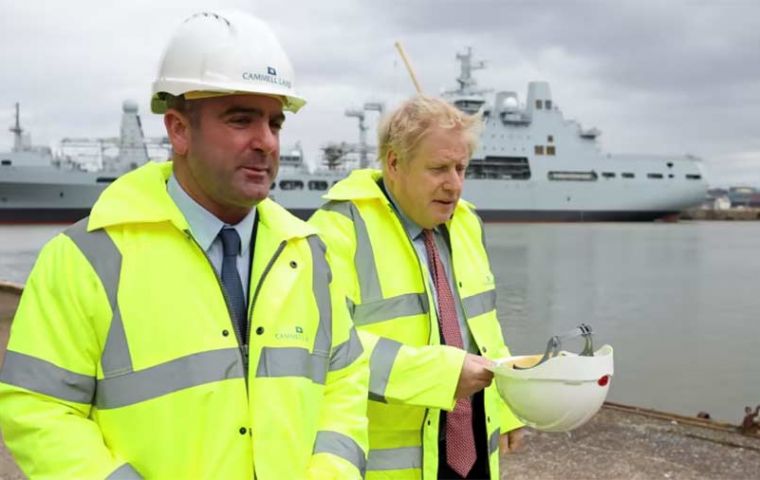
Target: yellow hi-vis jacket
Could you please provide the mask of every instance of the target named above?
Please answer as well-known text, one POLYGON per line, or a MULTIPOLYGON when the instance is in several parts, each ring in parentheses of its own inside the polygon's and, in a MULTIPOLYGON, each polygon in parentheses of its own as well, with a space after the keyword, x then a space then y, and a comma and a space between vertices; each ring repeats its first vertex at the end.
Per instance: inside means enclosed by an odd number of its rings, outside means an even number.
POLYGON ((0 423, 6 443, 23 471, 31 478, 204 478, 265 480, 362 478, 367 448, 366 393, 369 373, 358 336, 352 325, 344 294, 337 291, 316 230, 267 199, 258 205, 259 224, 250 276, 249 352, 239 346, 219 277, 205 254, 192 237, 187 222, 168 195, 166 187, 172 164, 149 164, 123 176, 105 190, 87 219, 69 228, 45 245, 29 278, 16 315, 0 377, 0 423))
MULTIPOLYGON (((330 201, 314 214, 309 221, 320 229, 336 279, 347 283, 345 288, 353 305, 354 321, 370 362, 370 380, 368 413, 370 448, 367 465, 367 479, 436 479, 438 466, 439 410, 452 410, 455 404, 455 392, 466 351, 441 344, 433 297, 427 286, 427 265, 422 265, 408 236, 392 205, 377 184, 382 173, 375 170, 357 170, 333 187, 325 197, 330 201)), ((465 202, 460 201, 451 220, 446 223, 450 238, 453 270, 458 294, 462 301, 468 324, 481 355, 491 358, 509 356, 495 312, 495 285, 487 257, 480 220, 465 202)), ((491 479, 498 480, 498 449, 500 432, 506 432, 522 426, 505 405, 493 385, 484 391, 491 479)))

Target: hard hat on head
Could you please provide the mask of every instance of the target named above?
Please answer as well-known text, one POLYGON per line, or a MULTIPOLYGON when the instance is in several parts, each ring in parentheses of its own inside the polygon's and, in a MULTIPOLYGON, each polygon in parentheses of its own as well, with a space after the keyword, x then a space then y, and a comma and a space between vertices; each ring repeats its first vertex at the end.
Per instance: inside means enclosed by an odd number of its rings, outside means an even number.
POLYGON ((185 95, 189 98, 199 98, 209 96, 247 93, 274 96, 282 99, 284 110, 297 112, 306 102, 294 89, 294 72, 289 59, 274 33, 265 22, 247 13, 239 11, 200 12, 188 18, 176 31, 164 53, 156 80, 153 84, 151 106, 153 113, 163 113, 168 109, 167 100, 169 96, 185 95))
POLYGON ((545 355, 516 356, 497 361, 493 370, 498 391, 515 415, 525 424, 542 431, 563 432, 572 430, 586 423, 601 407, 608 394, 610 379, 613 374, 613 348, 607 344, 594 352, 591 337, 591 328, 582 324, 577 330, 586 340, 586 347, 579 355, 560 350, 560 339, 575 335, 556 336, 550 339, 545 355))

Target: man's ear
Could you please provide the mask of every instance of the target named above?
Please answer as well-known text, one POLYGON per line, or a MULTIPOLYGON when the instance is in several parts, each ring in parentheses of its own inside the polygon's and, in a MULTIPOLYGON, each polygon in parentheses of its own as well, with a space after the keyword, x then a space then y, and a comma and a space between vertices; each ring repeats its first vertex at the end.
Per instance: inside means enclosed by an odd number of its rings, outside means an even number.
POLYGON ((389 149, 386 155, 385 162, 387 167, 387 171, 393 176, 395 176, 398 174, 399 166, 399 161, 398 157, 394 151, 389 149))
POLYGON ((187 116, 174 109, 169 109, 164 115, 164 124, 175 155, 183 156, 187 154, 189 148, 191 131, 189 119, 187 116))

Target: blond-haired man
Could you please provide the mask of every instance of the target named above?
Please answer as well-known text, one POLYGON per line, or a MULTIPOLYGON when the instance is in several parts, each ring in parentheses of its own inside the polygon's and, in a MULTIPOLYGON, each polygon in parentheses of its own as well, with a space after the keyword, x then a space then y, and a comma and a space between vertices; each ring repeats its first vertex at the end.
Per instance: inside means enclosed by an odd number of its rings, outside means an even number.
POLYGON ((334 186, 326 196, 329 201, 309 220, 321 230, 337 278, 344 282, 356 325, 370 361, 368 479, 499 478, 499 444, 504 451, 517 444, 521 425, 504 404, 491 384, 492 374, 486 367, 490 360, 508 355, 495 310, 495 286, 483 240, 483 228, 473 206, 460 199, 465 171, 478 139, 480 118, 466 115, 439 98, 417 96, 407 101, 385 118, 379 129, 379 155, 383 170, 358 170, 334 186))

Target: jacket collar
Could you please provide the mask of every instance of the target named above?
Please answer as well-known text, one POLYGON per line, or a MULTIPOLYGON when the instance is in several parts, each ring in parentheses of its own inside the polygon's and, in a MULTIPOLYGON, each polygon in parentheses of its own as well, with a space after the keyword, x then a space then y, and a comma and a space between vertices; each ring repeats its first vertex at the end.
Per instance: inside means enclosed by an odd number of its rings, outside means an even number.
MULTIPOLYGON (((135 223, 150 223, 169 222, 182 231, 189 230, 189 224, 167 192, 166 184, 172 172, 173 162, 158 163, 150 162, 143 166, 121 176, 105 189, 91 210, 88 225, 88 231, 114 226, 135 223)), ((267 197, 257 205, 257 213, 260 217, 260 222, 267 226, 273 234, 283 240, 316 234, 315 228, 292 215, 279 205, 267 197)))
MULTIPOLYGON (((334 201, 369 200, 378 200, 385 203, 389 203, 388 199, 380 187, 378 183, 382 177, 382 171, 375 169, 360 169, 352 171, 350 175, 333 186, 323 198, 334 201)), ((461 197, 454 212, 454 218, 464 209, 474 210, 475 206, 461 197)), ((451 221, 449 219, 447 226, 451 221)))

